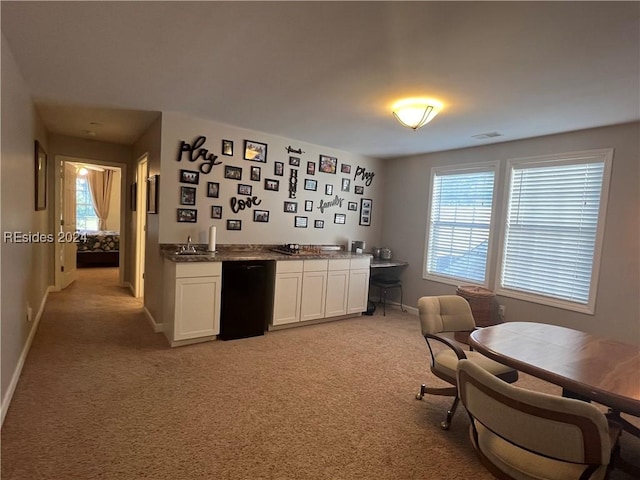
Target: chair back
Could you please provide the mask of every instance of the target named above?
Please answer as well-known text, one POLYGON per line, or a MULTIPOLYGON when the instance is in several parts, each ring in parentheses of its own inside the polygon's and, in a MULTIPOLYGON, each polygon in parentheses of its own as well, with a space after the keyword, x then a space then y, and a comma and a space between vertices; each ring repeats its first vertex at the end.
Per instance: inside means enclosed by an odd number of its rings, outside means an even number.
POLYGON ((422 331, 423 335, 428 334, 436 334, 442 332, 471 331, 475 329, 475 323, 471 309, 467 300, 460 296, 456 295, 444 295, 442 296, 429 296, 421 297, 418 302, 418 308, 422 331))
POLYGON ((504 451, 516 451, 518 458, 534 456, 531 464, 541 463, 535 461, 536 455, 539 460, 551 459, 574 464, 589 465, 592 470, 610 462, 611 444, 607 419, 597 407, 583 401, 526 390, 504 382, 469 360, 461 360, 458 364, 457 378, 459 395, 471 418, 474 445, 485 461, 504 457, 504 451))

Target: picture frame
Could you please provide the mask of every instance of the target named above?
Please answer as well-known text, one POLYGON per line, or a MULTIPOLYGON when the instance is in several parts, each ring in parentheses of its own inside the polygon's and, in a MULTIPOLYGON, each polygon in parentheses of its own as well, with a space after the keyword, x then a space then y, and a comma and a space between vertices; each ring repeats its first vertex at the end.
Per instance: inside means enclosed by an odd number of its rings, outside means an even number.
POLYGON ((265 163, 267 162, 267 144, 250 140, 244 140, 244 159, 247 160, 265 163))
POLYGON ((222 142, 222 155, 229 156, 233 156, 233 148, 234 142, 230 140, 223 139, 222 142))
POLYGON ((237 180, 241 180, 242 178, 242 168, 240 167, 225 165, 224 174, 224 178, 232 179, 237 180))
POLYGON ((346 215, 342 213, 336 213, 334 216, 334 223, 337 224, 346 224, 346 215))
POLYGON ((181 223, 197 223, 197 209, 183 209, 179 208, 177 211, 177 221, 181 223))
POLYGON ((312 211, 313 209, 313 201, 311 200, 306 200, 304 210, 307 211, 312 211))
POLYGON ((337 159, 338 158, 320 154, 319 159, 319 171, 325 173, 335 174, 337 170, 337 159))
POLYGON ((147 213, 152 214, 157 214, 158 210, 158 197, 159 179, 159 175, 158 174, 148 177, 147 182, 147 213))
POLYGON ((265 178, 264 185, 264 189, 268 191, 279 191, 279 180, 277 179, 273 179, 265 178))
POLYGON ((222 219, 222 206, 217 205, 213 205, 211 208, 211 218, 214 219, 222 219))
POLYGON ((317 191, 317 181, 312 179, 305 179, 304 188, 306 190, 313 191, 317 191))
POLYGON ((316 171, 316 166, 315 162, 311 161, 308 161, 307 164, 307 174, 310 175, 315 175, 316 171))
POLYGON ((214 198, 219 198, 220 184, 217 182, 207 182, 207 197, 214 198))
POLYGON ((299 167, 300 165, 300 158, 298 157, 290 156, 289 159, 289 165, 292 166, 299 167))
POLYGON ((257 210, 257 209, 253 211, 253 220, 254 222, 263 223, 268 223, 269 221, 269 211, 265 210, 257 210))
POLYGON ((238 219, 228 219, 226 223, 226 226, 227 230, 240 231, 241 229, 242 221, 238 219))
POLYGON ((371 226, 372 204, 372 199, 362 198, 360 201, 360 219, 359 224, 362 226, 371 226))
POLYGON ((302 216, 295 216, 294 223, 294 227, 297 228, 307 228, 308 226, 308 217, 302 216))
POLYGON ((351 165, 347 164, 341 164, 341 173, 351 174, 351 165))
POLYGON ((314 223, 314 228, 324 228, 324 220, 315 220, 314 223))
POLYGON ((348 202, 348 210, 351 211, 357 211, 357 203, 355 202, 350 202, 352 201, 348 202))
POLYGON ((179 182, 181 183, 194 184, 198 184, 199 182, 199 172, 197 171, 185 170, 180 169, 180 178, 179 182))
POLYGON ((251 196, 252 194, 252 186, 250 185, 242 184, 238 184, 237 193, 238 195, 242 195, 251 196))
POLYGON ((131 211, 135 212, 137 209, 137 182, 133 182, 131 185, 130 190, 130 207, 131 211))
POLYGON ((39 211, 46 210, 47 206, 47 154, 41 145, 38 140, 34 140, 34 149, 35 186, 35 193, 34 197, 35 207, 35 211, 39 211))
POLYGON ((278 161, 274 162, 274 175, 279 176, 283 176, 284 174, 284 163, 282 162, 281 162, 278 161))
POLYGON ((196 187, 190 187, 180 186, 180 205, 196 205, 196 187))
POLYGON ((298 206, 297 202, 285 201, 284 202, 284 212, 289 213, 297 213, 297 210, 298 206))
POLYGON ((341 184, 341 191, 345 192, 349 192, 350 190, 350 179, 348 178, 343 178, 341 184))
POLYGON ((354 185, 354 193, 357 194, 361 195, 364 194, 364 188, 365 187, 356 185, 355 187, 354 185))
POLYGON ((261 177, 261 168, 257 166, 252 166, 250 172, 250 180, 253 181, 260 181, 261 177))
POLYGON ((328 195, 332 195, 333 193, 333 185, 331 184, 326 184, 325 187, 325 194, 328 195))

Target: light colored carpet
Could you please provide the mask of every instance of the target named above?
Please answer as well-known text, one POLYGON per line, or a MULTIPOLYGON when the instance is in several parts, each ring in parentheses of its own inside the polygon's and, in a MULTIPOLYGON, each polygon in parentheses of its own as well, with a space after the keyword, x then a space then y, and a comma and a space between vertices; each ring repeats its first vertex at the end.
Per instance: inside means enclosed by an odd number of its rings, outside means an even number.
MULTIPOLYGON (((81 269, 79 281, 61 293, 51 294, 2 430, 2 479, 110 479, 491 479, 479 463, 469 442, 467 414, 461 406, 449 431, 443 432, 438 426, 451 402, 449 397, 426 396, 422 402, 414 398, 421 382, 439 383, 429 372, 426 347, 416 317, 388 308, 386 317, 377 315, 267 333, 260 337, 225 342, 221 341, 170 349, 162 335, 153 333, 141 310, 141 303, 117 286, 117 269, 81 269)), ((521 384, 559 394, 558 388, 525 375, 521 384)), ((614 471, 614 480, 631 478, 614 471)))

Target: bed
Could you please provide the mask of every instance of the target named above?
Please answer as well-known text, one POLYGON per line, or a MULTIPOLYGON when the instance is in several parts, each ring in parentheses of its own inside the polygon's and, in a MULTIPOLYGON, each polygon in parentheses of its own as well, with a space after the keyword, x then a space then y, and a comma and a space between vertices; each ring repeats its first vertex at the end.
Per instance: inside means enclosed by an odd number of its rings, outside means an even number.
POLYGON ((78 232, 80 237, 77 246, 77 268, 96 267, 119 267, 119 245, 120 243, 119 232, 111 231, 99 231, 97 232, 78 232))

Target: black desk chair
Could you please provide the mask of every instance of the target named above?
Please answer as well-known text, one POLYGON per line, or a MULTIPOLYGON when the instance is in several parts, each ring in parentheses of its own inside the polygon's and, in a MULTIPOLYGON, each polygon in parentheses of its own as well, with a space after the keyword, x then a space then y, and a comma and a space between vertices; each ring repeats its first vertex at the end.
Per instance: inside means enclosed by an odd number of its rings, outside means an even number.
POLYGON ((403 304, 403 298, 402 283, 399 278, 387 275, 379 274, 372 277, 370 281, 371 286, 372 285, 379 288, 379 298, 382 302, 383 308, 383 315, 386 316, 386 297, 389 289, 398 288, 400 289, 400 301, 401 311, 405 311, 403 304))

